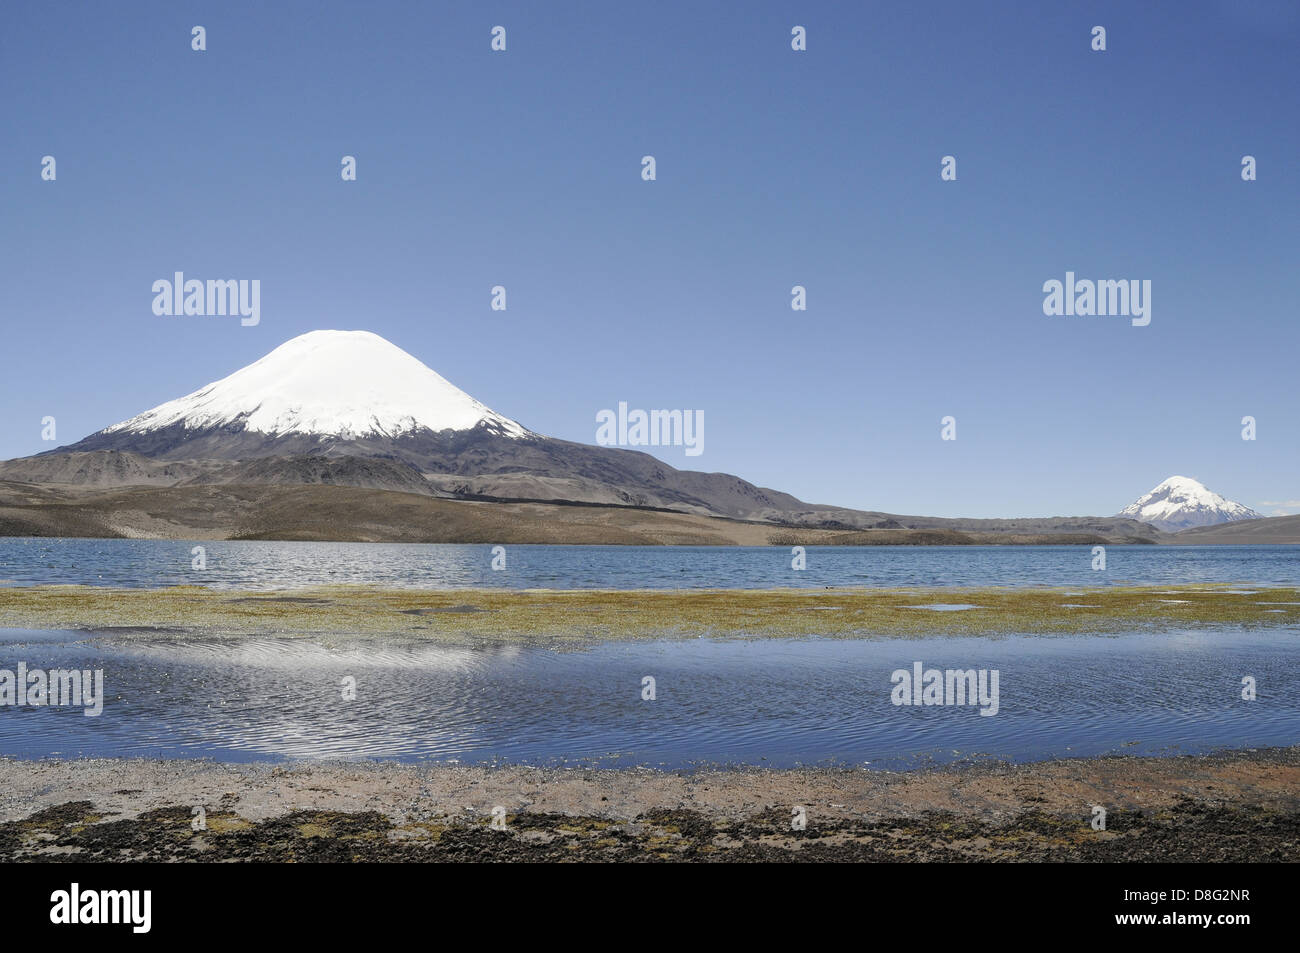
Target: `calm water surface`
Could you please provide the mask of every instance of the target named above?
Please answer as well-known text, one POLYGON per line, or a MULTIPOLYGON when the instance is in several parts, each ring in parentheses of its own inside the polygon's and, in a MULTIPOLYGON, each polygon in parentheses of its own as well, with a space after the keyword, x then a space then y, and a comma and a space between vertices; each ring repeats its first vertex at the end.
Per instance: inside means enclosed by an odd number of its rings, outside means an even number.
MULTIPOLYGON (((101 718, 85 718, 79 708, 0 707, 0 754, 15 756, 204 756, 229 760, 345 758, 681 767, 705 762, 782 766, 839 762, 889 767, 985 756, 1022 760, 1112 752, 1156 754, 1300 743, 1300 633, 1286 629, 1243 631, 1220 626, 1210 631, 1075 637, 931 638, 915 640, 703 640, 601 645, 569 653, 529 647, 455 648, 396 638, 126 638, 120 633, 0 631, 0 668, 103 668, 108 696, 101 718), (974 707, 896 707, 890 703, 891 673, 918 660, 928 667, 999 670, 1000 712, 987 718, 974 707), (1255 702, 1240 699, 1241 679, 1250 674, 1259 686, 1255 702), (641 700, 642 677, 656 678, 657 700, 641 700), (358 699, 342 699, 342 680, 356 678, 358 699)), ((206 569, 193 569, 189 541, 0 539, 0 585, 55 583, 145 587, 185 584, 257 589, 348 583, 409 587, 666 588, 808 586, 1088 586, 1134 584, 1231 583, 1241 587, 1300 584, 1300 547, 1107 547, 1107 571, 1092 572, 1092 547, 809 547, 806 572, 791 570, 789 548, 507 546, 505 571, 491 570, 492 546, 248 542, 205 542, 206 569)))
POLYGON ((935 638, 916 640, 705 640, 606 645, 566 653, 536 648, 450 648, 411 641, 343 638, 325 640, 180 638, 146 642, 89 633, 0 630, 0 667, 104 668, 107 700, 100 718, 86 718, 78 708, 0 708, 0 754, 15 756, 206 756, 224 760, 348 758, 673 767, 714 762, 780 766, 841 762, 893 768, 984 755, 1022 761, 1110 752, 1160 754, 1300 743, 1300 633, 1285 630, 1227 630, 1078 637, 935 638), (928 667, 999 669, 999 713, 982 717, 976 707, 896 707, 890 702, 891 673, 919 660, 928 667), (1254 702, 1240 698, 1242 675, 1255 677, 1259 694, 1254 702), (340 686, 347 675, 357 679, 357 701, 343 701, 340 686), (656 678, 657 700, 642 701, 642 678, 656 678))
POLYGON ((496 587, 525 588, 765 588, 783 586, 1081 586, 1225 582, 1258 585, 1300 586, 1300 546, 1183 547, 1144 545, 1107 547, 1107 571, 1093 572, 1090 546, 807 547, 807 570, 792 571, 789 547, 742 547, 507 546, 505 571, 493 571, 491 545, 327 543, 311 542, 205 542, 206 569, 193 569, 192 541, 45 539, 0 539, 0 585, 55 583, 142 587, 193 584, 230 588, 268 589, 347 583, 417 588, 496 587))

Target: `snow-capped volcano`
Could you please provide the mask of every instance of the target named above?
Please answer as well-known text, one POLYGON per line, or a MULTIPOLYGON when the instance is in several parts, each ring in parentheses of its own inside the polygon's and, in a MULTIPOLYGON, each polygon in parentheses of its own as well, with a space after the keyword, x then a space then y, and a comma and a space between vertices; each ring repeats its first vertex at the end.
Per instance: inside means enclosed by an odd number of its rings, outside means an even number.
POLYGON ((1262 518, 1260 514, 1242 504, 1227 499, 1211 491, 1198 481, 1182 476, 1172 476, 1161 483, 1151 491, 1120 511, 1116 516, 1129 517, 1153 525, 1162 530, 1174 532, 1192 527, 1212 525, 1232 521, 1262 518))
MULTIPOLYGON (((208 507, 217 498, 230 507, 222 531, 251 539, 280 531, 282 514, 262 496, 262 487, 333 487, 488 503, 512 501, 643 508, 761 523, 849 530, 963 530, 969 523, 815 505, 726 473, 679 470, 649 453, 628 447, 596 446, 544 436, 500 415, 456 387, 412 355, 369 331, 321 330, 294 337, 255 362, 215 382, 69 444, 25 458, 0 462, 0 481, 66 487, 131 488, 130 493, 105 503, 148 518, 143 532, 215 531, 208 507), (156 493, 160 516, 134 496, 137 490, 156 493)), ((373 518, 347 509, 355 496, 296 492, 275 497, 286 507, 323 507, 302 538, 371 538, 373 518)), ((970 529, 985 533, 989 521, 1025 533, 1102 535, 1127 540, 1144 534, 1131 520, 1064 519, 983 521, 970 529)), ((445 529, 453 511, 424 514, 430 526, 476 539, 492 538, 498 522, 512 517, 476 507, 461 529, 445 529)), ((371 500, 406 540, 435 532, 405 525, 418 504, 402 496, 371 500)), ((638 543, 657 539, 623 528, 614 537, 583 529, 571 538, 638 543)), ((1182 524, 1191 525, 1257 515, 1241 506, 1238 513, 1182 524)), ((1188 480, 1217 506, 1237 508, 1188 480)), ((1168 481, 1134 507, 1148 504, 1174 481, 1168 481)), ((115 523, 104 523, 101 531, 116 534, 115 523)), ((544 531, 534 541, 554 541, 544 531)))
POLYGON ((217 428, 276 436, 297 435, 350 438, 373 436, 393 437, 418 431, 467 431, 481 426, 505 437, 521 437, 529 432, 516 422, 498 414, 453 385, 411 355, 371 331, 318 330, 290 339, 257 361, 216 382, 105 429, 101 434, 145 434, 177 426, 191 432, 217 428))
MULTIPOLYGON (((261 359, 220 380, 72 443, 20 460, 0 462, 0 478, 61 485, 153 487, 334 485, 486 501, 558 501, 677 510, 698 514, 767 521, 787 512, 818 511, 792 496, 756 486, 730 474, 679 471, 651 455, 631 449, 588 445, 547 437, 497 413, 448 382, 416 358, 372 332, 313 331, 287 341, 261 359)), ((256 521, 240 532, 259 533, 262 524, 256 521)))

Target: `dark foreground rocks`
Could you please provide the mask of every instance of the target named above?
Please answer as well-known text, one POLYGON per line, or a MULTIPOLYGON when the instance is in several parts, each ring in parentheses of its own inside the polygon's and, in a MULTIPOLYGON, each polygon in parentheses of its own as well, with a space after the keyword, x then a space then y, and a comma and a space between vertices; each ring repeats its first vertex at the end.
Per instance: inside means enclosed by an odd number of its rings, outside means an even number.
POLYGON ((255 824, 228 812, 207 815, 206 829, 194 830, 190 807, 156 809, 131 819, 109 820, 84 801, 67 803, 0 826, 0 859, 6 862, 79 860, 100 861, 420 862, 601 861, 666 862, 953 862, 978 861, 1087 862, 1205 861, 1284 862, 1300 858, 1300 813, 1211 808, 1188 802, 1155 813, 1121 812, 1108 815, 1106 832, 1094 831, 1088 822, 1030 810, 1003 824, 977 822, 942 813, 868 823, 835 821, 793 830, 783 810, 740 821, 724 821, 687 810, 654 812, 626 823, 595 817, 529 813, 505 817, 505 830, 493 830, 490 821, 398 825, 380 812, 297 811, 255 824))
POLYGON ((1284 862, 1300 860, 1300 748, 1164 758, 1097 758, 1014 765, 987 763, 904 772, 852 769, 651 771, 385 764, 238 765, 176 760, 0 761, 0 861, 512 862, 912 861, 929 862, 1284 862), (1104 830, 1093 827, 1098 808, 1105 810, 1104 830))

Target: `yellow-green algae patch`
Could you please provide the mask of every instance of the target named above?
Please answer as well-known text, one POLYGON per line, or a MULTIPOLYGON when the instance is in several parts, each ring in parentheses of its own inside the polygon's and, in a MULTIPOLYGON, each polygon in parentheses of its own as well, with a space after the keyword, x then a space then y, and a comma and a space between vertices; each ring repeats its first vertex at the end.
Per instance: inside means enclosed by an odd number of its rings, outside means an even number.
POLYGON ((1300 588, 1268 588, 1245 592, 1227 585, 1162 587, 1034 588, 679 590, 523 590, 489 589, 422 590, 343 586, 260 592, 184 586, 156 589, 122 589, 76 586, 0 587, 0 626, 18 628, 108 630, 126 637, 152 637, 186 631, 217 635, 395 635, 445 642, 527 643, 553 645, 656 638, 821 636, 826 637, 1104 633, 1133 629, 1175 629, 1218 626, 1285 627, 1300 623, 1300 588), (972 606, 954 611, 932 611, 942 605, 972 606))

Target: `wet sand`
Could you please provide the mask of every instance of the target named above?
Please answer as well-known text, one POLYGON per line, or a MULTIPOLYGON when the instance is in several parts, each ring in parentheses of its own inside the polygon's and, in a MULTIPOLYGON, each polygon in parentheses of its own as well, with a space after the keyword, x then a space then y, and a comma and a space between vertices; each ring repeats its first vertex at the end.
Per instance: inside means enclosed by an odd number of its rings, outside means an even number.
POLYGON ((1015 765, 988 763, 909 772, 857 770, 702 770, 690 773, 375 763, 353 764, 242 765, 179 760, 0 761, 0 860, 13 861, 74 859, 100 861, 567 861, 1294 861, 1300 858, 1300 747, 1169 758, 1108 757, 1015 765), (1106 830, 1093 830, 1094 805, 1106 808, 1106 830), (805 808, 806 829, 792 829, 793 807, 805 808), (492 829, 494 808, 504 815, 505 830, 492 829), (195 830, 197 806, 204 810, 202 829, 195 830))
POLYGON ((1111 587, 1086 589, 943 588, 939 589, 600 590, 412 589, 335 586, 259 592, 184 586, 156 589, 119 589, 79 586, 45 585, 0 588, 0 627, 103 630, 124 637, 146 638, 192 631, 214 636, 364 634, 394 635, 462 644, 509 643, 559 647, 605 641, 666 638, 823 636, 841 638, 1094 633, 1229 626, 1293 626, 1300 623, 1300 588, 1241 589, 1226 585, 1111 587), (973 606, 956 611, 934 611, 942 605, 973 606))

